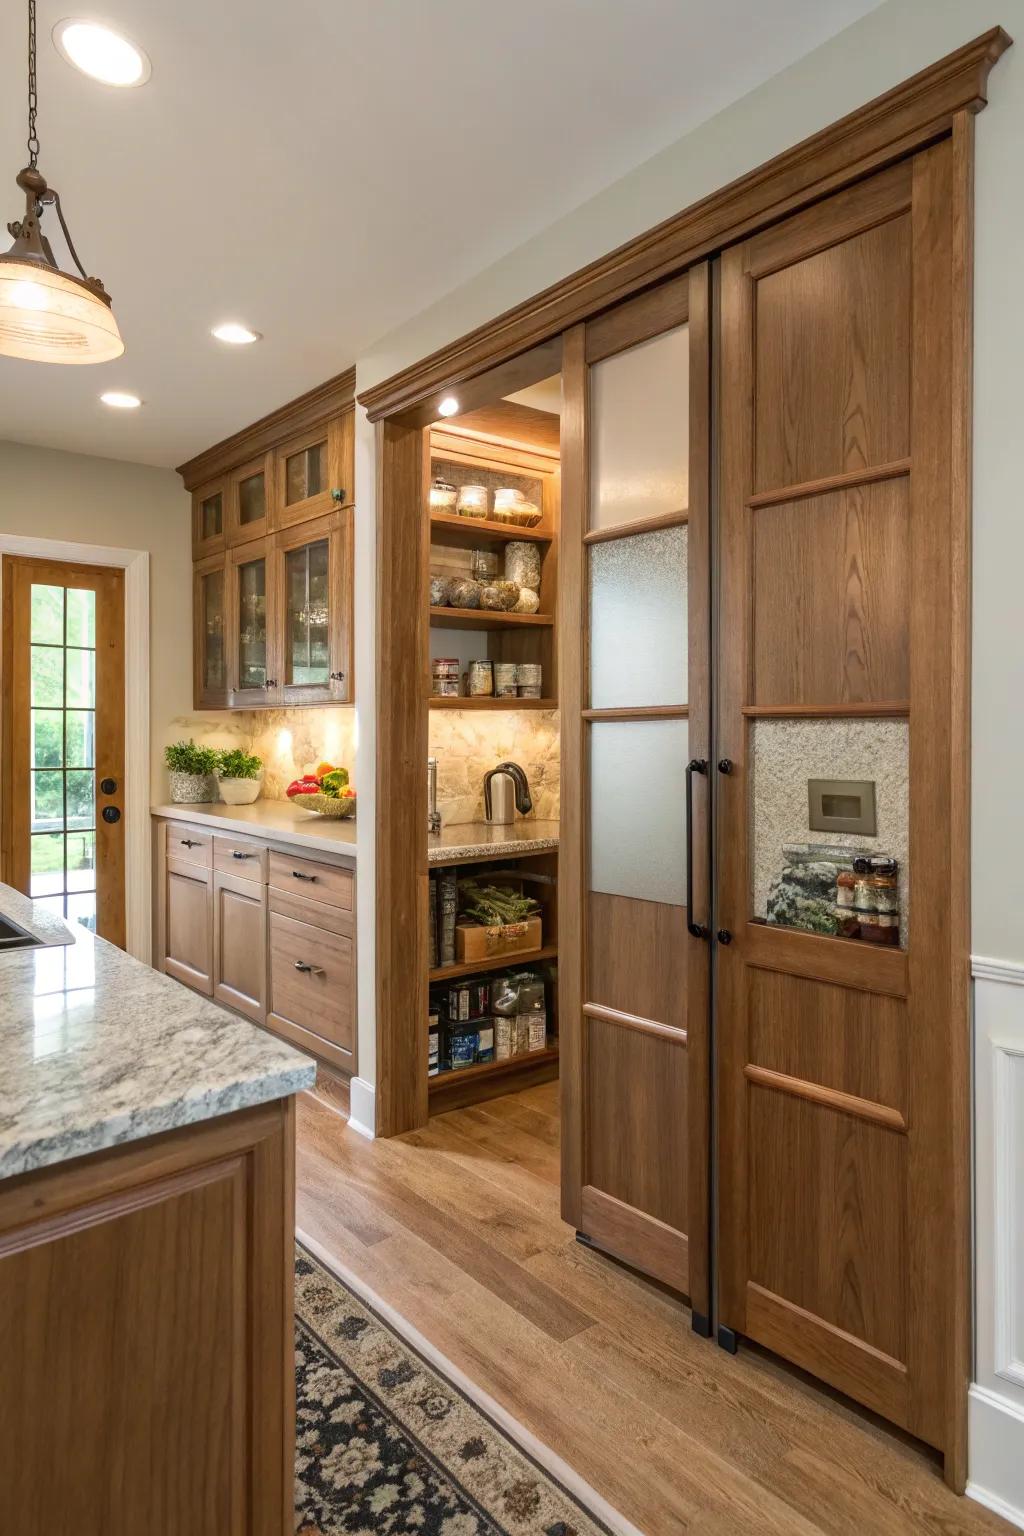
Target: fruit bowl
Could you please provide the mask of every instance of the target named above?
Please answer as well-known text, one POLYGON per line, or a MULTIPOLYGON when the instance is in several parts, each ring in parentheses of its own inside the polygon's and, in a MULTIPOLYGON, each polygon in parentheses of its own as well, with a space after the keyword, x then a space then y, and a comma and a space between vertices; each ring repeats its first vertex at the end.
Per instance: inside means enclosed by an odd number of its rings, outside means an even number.
POLYGON ((354 817, 356 810, 356 796, 338 797, 320 793, 293 796, 292 803, 307 811, 338 819, 354 817))

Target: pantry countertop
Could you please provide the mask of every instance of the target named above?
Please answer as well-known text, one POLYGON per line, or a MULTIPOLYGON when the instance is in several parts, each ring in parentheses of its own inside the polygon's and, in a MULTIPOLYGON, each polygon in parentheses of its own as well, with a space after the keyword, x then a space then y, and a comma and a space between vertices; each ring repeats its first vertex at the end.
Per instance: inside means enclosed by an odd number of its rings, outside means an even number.
POLYGON ((557 849, 559 844, 559 821, 521 818, 511 825, 493 825, 486 823, 470 823, 444 826, 439 834, 428 834, 428 864, 445 864, 486 860, 498 857, 518 857, 557 849))
POLYGON ((252 835, 299 848, 343 855, 354 860, 356 856, 356 827, 354 818, 330 818, 303 810, 289 800, 261 800, 248 805, 233 806, 220 803, 168 804, 153 806, 152 815, 185 822, 219 831, 252 835))

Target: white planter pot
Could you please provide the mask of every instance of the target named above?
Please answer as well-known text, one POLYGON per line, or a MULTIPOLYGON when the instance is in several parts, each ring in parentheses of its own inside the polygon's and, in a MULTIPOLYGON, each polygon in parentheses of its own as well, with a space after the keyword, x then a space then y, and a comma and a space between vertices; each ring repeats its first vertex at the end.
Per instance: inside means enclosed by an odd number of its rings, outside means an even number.
POLYGON ((251 779, 223 778, 218 780, 221 800, 228 805, 242 805, 254 803, 260 795, 262 784, 262 778, 251 779))
POLYGON ((216 781, 213 775, 207 775, 170 771, 169 776, 170 795, 172 803, 180 804, 191 803, 211 803, 216 801, 217 795, 216 781))

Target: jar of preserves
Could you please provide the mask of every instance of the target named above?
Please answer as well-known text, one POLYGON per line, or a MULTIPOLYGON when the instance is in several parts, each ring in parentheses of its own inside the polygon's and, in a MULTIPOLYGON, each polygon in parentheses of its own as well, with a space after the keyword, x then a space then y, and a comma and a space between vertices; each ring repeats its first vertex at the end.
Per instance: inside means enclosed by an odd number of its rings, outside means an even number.
POLYGON ((468 484, 459 487, 457 495, 456 510, 459 515, 483 519, 488 518, 488 493, 485 486, 477 484, 468 484))
POLYGON ((447 481, 442 477, 437 477, 432 482, 429 493, 429 505, 431 512, 450 514, 455 514, 458 493, 455 485, 447 481))

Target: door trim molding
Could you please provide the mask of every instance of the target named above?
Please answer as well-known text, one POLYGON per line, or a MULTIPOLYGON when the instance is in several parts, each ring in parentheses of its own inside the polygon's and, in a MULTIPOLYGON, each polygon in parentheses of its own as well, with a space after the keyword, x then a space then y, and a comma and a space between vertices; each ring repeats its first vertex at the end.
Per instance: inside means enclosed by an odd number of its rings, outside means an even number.
POLYGON ((1012 41, 1002 27, 994 27, 870 102, 622 246, 357 396, 372 421, 410 409, 443 387, 454 386, 608 308, 745 235, 950 133, 958 112, 977 113, 986 103, 987 74, 1012 41))
POLYGON ((152 856, 149 819, 150 787, 149 552, 17 535, 0 535, 0 555, 118 568, 125 572, 125 778, 124 790, 126 952, 149 965, 152 957, 152 856))

